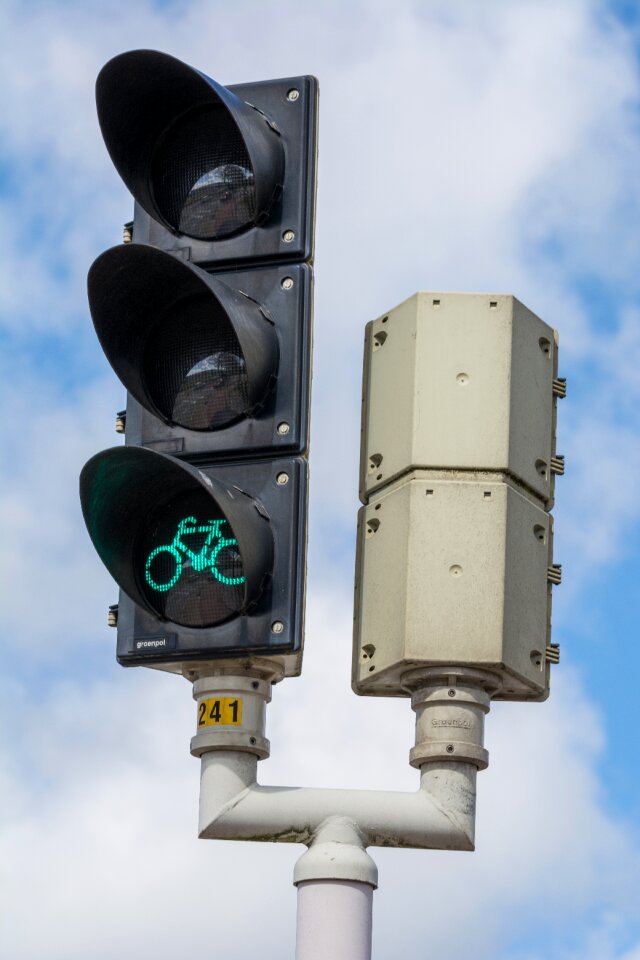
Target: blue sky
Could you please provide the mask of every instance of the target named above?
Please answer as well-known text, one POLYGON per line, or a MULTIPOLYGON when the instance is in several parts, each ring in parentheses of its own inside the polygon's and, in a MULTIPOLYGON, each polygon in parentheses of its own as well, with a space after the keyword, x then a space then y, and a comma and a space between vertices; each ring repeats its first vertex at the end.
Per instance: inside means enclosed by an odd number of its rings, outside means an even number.
POLYGON ((640 960, 640 794, 635 717, 640 553, 640 29, 637 3, 596 0, 407 0, 310 4, 283 2, 20 2, 5 1, 0 16, 3 37, 0 184, 3 249, 0 261, 0 394, 4 418, 1 492, 5 735, 1 761, 4 859, 10 863, 7 934, 12 960, 153 955, 160 960, 200 949, 212 928, 217 949, 274 958, 292 954, 295 897, 290 878, 298 848, 196 841, 198 764, 187 753, 194 719, 189 687, 179 679, 117 667, 105 611, 117 593, 88 541, 77 502, 78 471, 92 453, 118 442, 112 424, 124 393, 98 347, 85 300, 86 271, 100 251, 120 241, 122 224, 131 218, 131 199, 111 166, 95 118, 93 87, 98 69, 114 54, 141 46, 164 50, 226 83, 313 72, 321 87, 307 636, 303 676, 276 689, 268 721, 273 756, 261 766, 263 781, 414 789, 415 777, 407 762, 413 717, 407 702, 358 699, 349 690, 353 560, 355 539, 362 332, 366 322, 420 289, 512 292, 561 333, 561 373, 568 378, 569 395, 560 408, 559 449, 568 459, 556 502, 556 555, 565 575, 554 599, 554 637, 563 650, 546 705, 495 704, 486 723, 491 766, 479 778, 478 850, 474 855, 374 850, 382 878, 374 909, 374 956, 404 950, 455 960, 473 950, 478 960, 640 960))

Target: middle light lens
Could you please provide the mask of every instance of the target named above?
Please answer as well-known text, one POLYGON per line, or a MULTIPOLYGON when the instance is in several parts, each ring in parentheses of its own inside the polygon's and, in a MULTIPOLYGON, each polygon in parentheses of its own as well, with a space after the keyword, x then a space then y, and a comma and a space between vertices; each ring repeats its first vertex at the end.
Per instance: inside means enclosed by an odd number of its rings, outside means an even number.
POLYGON ((246 365, 238 339, 226 314, 214 297, 205 295, 184 300, 173 306, 149 332, 144 360, 145 385, 151 400, 167 421, 189 429, 207 431, 223 428, 247 415, 249 403, 246 365))

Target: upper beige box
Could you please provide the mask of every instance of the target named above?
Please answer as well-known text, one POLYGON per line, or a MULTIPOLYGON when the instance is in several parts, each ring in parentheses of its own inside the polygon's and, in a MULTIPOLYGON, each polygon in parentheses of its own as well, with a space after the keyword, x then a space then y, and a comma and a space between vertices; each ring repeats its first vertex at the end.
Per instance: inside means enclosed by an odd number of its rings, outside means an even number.
POLYGON ((366 504, 371 494, 413 469, 502 471, 510 476, 550 509, 553 503, 554 472, 562 472, 563 463, 555 454, 555 392, 561 396, 562 382, 557 380, 557 333, 511 295, 420 292, 366 326, 360 478, 360 498, 366 504))

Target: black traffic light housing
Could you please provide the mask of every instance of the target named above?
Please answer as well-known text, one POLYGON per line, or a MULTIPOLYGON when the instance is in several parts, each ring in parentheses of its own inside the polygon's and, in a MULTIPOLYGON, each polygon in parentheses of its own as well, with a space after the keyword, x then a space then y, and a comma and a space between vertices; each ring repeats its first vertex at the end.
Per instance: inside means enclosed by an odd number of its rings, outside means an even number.
POLYGON ((143 244, 130 244, 110 249, 96 259, 89 272, 88 291, 91 314, 103 350, 128 392, 126 441, 176 455, 200 458, 210 455, 251 456, 298 452, 307 448, 311 342, 310 322, 300 322, 311 314, 312 276, 308 264, 291 264, 213 275, 190 263, 143 244), (216 401, 215 389, 240 364, 243 376, 224 401, 216 401), (168 360, 173 360, 177 369, 167 374, 168 360), (206 368, 188 376, 199 365, 206 368))
POLYGON ((309 400, 311 376, 312 271, 318 82, 310 76, 225 87, 168 55, 144 50, 119 55, 102 68, 96 86, 99 121, 112 161, 135 199, 133 226, 123 245, 106 251, 93 263, 87 279, 90 309, 100 344, 127 391, 125 447, 104 451, 87 462, 79 481, 86 526, 101 558, 119 586, 117 658, 122 663, 181 669, 188 662, 271 656, 289 676, 300 671, 304 614, 309 400))
POLYGON ((100 125, 112 162, 135 199, 134 240, 181 254, 193 262, 217 268, 242 261, 307 261, 313 256, 313 242, 318 84, 315 78, 308 76, 224 87, 170 55, 141 49, 119 55, 108 62, 97 77, 96 98, 100 125), (201 208, 215 208, 221 207, 213 222, 202 224, 201 208), (231 140, 228 151, 217 151, 217 138, 231 140), (214 178, 210 173, 214 166, 220 172, 214 178), (228 223, 218 227, 227 215, 228 223))
POLYGON ((124 664, 148 663, 283 652, 297 653, 301 646, 304 592, 306 486, 307 468, 303 458, 283 458, 245 463, 242 469, 243 491, 234 485, 238 472, 235 464, 199 467, 153 451, 120 447, 98 453, 84 467, 80 479, 81 503, 89 534, 103 563, 123 590, 118 611, 118 660, 124 664), (217 513, 237 542, 242 569, 234 567, 224 579, 245 581, 222 585, 207 569, 195 570, 188 553, 202 553, 204 531, 197 532, 193 523, 179 530, 182 521, 191 517, 195 506, 206 519, 217 513), (153 540, 159 514, 166 516, 165 530, 154 550, 162 549, 172 564, 168 571, 152 572, 158 591, 149 590, 149 540, 153 540), (219 596, 226 591, 233 595, 229 605, 219 596))

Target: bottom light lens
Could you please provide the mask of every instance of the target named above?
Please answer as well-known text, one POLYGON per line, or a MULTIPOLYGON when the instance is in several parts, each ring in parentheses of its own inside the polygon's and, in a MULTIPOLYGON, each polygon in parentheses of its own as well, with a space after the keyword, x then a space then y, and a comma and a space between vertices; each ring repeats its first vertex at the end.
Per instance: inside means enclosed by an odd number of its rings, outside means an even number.
POLYGON ((203 491, 194 491, 180 494, 164 505, 150 513, 137 541, 134 560, 142 593, 152 608, 163 617, 183 626, 196 627, 209 627, 235 616, 242 610, 246 591, 242 560, 232 528, 213 498, 203 491))

